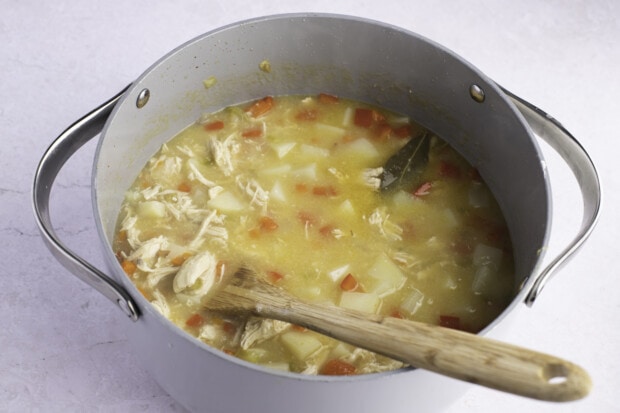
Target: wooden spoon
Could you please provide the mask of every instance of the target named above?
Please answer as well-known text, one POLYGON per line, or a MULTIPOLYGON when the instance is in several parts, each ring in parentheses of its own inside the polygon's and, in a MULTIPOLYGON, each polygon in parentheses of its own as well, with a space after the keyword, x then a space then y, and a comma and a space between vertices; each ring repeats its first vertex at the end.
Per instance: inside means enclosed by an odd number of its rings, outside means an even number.
POLYGON ((465 332, 412 321, 354 311, 333 306, 310 304, 296 299, 283 290, 264 281, 254 272, 246 268, 241 268, 230 279, 206 298, 203 303, 210 310, 230 312, 249 312, 259 316, 293 323, 359 347, 387 356, 404 363, 468 382, 511 393, 536 399, 559 402, 576 400, 585 397, 590 391, 591 381, 587 372, 577 365, 559 358, 465 332))

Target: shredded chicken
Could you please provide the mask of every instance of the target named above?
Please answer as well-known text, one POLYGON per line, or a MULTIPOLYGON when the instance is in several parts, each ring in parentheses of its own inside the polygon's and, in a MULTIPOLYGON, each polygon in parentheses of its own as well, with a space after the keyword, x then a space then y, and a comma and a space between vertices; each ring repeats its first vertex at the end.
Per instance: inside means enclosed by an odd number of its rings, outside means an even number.
POLYGON ((197 249, 204 241, 207 235, 211 236, 217 242, 225 242, 228 238, 228 233, 225 227, 223 226, 224 222, 224 215, 220 215, 216 210, 213 210, 205 217, 198 232, 193 240, 189 244, 189 249, 197 249))
POLYGON ((247 349, 266 340, 275 336, 288 328, 290 324, 282 321, 252 317, 247 322, 243 334, 242 333, 240 344, 243 349, 247 349))
POLYGON ((173 283, 173 289, 175 293, 184 293, 196 296, 203 296, 216 284, 217 260, 215 256, 208 251, 204 251, 189 258, 184 262, 174 278, 173 283))
POLYGON ((239 145, 235 140, 235 135, 232 134, 222 141, 213 136, 209 141, 209 147, 212 159, 224 174, 226 176, 230 176, 234 170, 233 157, 239 150, 239 145))
POLYGON ((189 169, 190 169, 190 173, 188 174, 188 178, 191 180, 196 180, 198 181, 209 188, 216 186, 216 184, 205 177, 204 177, 192 161, 193 157, 192 159, 188 160, 187 164, 189 169))
POLYGON ((363 182, 374 190, 378 190, 381 185, 381 176, 384 170, 382 166, 377 168, 372 168, 366 169, 362 172, 362 176, 363 182))
POLYGON ((269 192, 262 188, 260 184, 254 179, 243 176, 236 176, 236 182, 238 187, 247 194, 250 198, 250 206, 256 206, 260 208, 265 209, 269 200, 269 192))
POLYGON ((389 220, 389 215, 386 208, 376 208, 368 219, 368 222, 371 224, 377 226, 381 234, 387 238, 393 240, 402 240, 402 236, 403 230, 400 226, 394 223, 389 220))
POLYGON ((158 289, 153 290, 153 295, 154 299, 150 302, 160 314, 161 313, 164 317, 168 318, 170 315, 170 309, 166 300, 163 294, 158 289))
POLYGON ((377 354, 361 348, 356 348, 348 355, 342 358, 344 361, 356 365, 361 366, 357 372, 358 374, 365 373, 386 371, 393 370, 404 367, 404 363, 381 356, 378 356, 377 354))
POLYGON ((128 260, 133 261, 138 261, 138 265, 143 264, 151 267, 157 257, 158 252, 167 248, 168 244, 167 239, 163 236, 158 236, 150 239, 141 244, 138 248, 127 257, 128 260))

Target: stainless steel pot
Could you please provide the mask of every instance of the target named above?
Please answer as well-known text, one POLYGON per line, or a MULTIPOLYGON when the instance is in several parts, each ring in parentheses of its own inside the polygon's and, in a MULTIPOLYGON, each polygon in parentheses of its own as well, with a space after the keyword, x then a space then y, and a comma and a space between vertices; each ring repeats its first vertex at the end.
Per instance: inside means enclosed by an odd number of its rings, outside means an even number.
POLYGON ((500 87, 468 63, 441 46, 406 30, 372 21, 346 16, 304 14, 271 16, 238 23, 205 34, 185 44, 163 57, 126 89, 63 132, 45 152, 35 176, 33 198, 35 213, 43 238, 52 253, 66 268, 117 304, 134 321, 127 331, 139 357, 166 391, 190 410, 203 411, 341 412, 354 409, 358 412, 436 410, 457 397, 468 385, 414 368, 356 377, 311 377, 267 370, 212 349, 174 326, 150 306, 122 271, 110 246, 124 193, 147 160, 166 141, 205 112, 268 95, 328 93, 373 103, 408 115, 446 139, 478 169, 495 194, 507 220, 514 248, 518 287, 511 305, 482 334, 492 333, 517 306, 533 304, 548 278, 584 243, 597 221, 601 194, 596 169, 582 146, 556 121, 537 108, 500 87), (95 157, 92 180, 92 196, 97 226, 111 276, 97 269, 65 247, 55 233, 49 214, 49 197, 56 175, 73 152, 102 131, 95 157), (582 192, 584 207, 581 229, 564 251, 545 268, 540 268, 550 229, 550 190, 546 167, 533 132, 557 150, 574 172, 582 192), (213 76, 218 83, 206 89, 202 81, 213 76), (271 71, 259 70, 259 62, 269 61, 271 71))

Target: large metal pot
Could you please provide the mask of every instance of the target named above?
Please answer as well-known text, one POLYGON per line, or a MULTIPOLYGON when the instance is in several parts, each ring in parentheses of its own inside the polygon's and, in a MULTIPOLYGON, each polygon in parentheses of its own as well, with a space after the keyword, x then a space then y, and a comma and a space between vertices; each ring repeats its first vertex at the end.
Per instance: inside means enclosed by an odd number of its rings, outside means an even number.
POLYGON ((329 15, 278 15, 238 23, 205 34, 185 44, 158 61, 124 91, 80 120, 58 137, 45 154, 36 173, 33 197, 36 218, 48 247, 65 267, 116 303, 134 321, 127 330, 138 355, 164 389, 190 410, 217 412, 269 411, 273 412, 418 411, 436 410, 458 396, 468 385, 414 368, 357 377, 312 377, 270 371, 216 351, 177 328, 150 306, 122 271, 110 246, 123 194, 144 164, 163 143, 204 113, 267 95, 328 93, 373 103, 408 115, 446 139, 478 169, 494 193, 504 213, 513 242, 518 285, 512 304, 482 334, 488 334, 522 303, 532 304, 549 276, 584 242, 596 222, 600 203, 600 190, 596 170, 584 149, 558 123, 533 106, 502 89, 468 63, 446 49, 411 32, 377 22, 350 17, 329 15), (93 167, 92 194, 97 226, 111 276, 104 274, 67 249, 54 233, 48 206, 52 183, 63 164, 81 145, 102 131, 93 167), (585 203, 582 228, 565 250, 545 270, 540 268, 550 229, 550 190, 545 164, 532 131, 550 143, 564 158, 577 176, 585 203), (218 82, 206 89, 202 81, 214 75, 218 82), (271 71, 259 70, 259 62, 269 61, 271 71))

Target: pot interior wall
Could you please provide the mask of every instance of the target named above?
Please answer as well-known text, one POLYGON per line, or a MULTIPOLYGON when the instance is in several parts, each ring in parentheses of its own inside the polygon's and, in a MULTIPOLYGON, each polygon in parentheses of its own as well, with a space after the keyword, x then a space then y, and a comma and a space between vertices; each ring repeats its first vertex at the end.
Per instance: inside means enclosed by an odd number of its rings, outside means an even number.
MULTIPOLYGON (((535 269, 539 261, 539 251, 545 245, 548 229, 549 191, 543 162, 536 144, 520 117, 494 84, 478 71, 444 48, 407 31, 366 20, 325 15, 311 16, 288 15, 255 20, 223 28, 200 37, 180 47, 158 62, 136 81, 114 112, 105 129, 97 151, 93 176, 94 198, 100 233, 110 244, 124 193, 146 162, 162 144, 198 118, 202 113, 268 95, 329 93, 381 105, 410 116, 448 141, 475 166, 492 189, 506 216, 513 242, 518 284, 523 282, 535 269), (481 85, 487 97, 483 103, 476 102, 468 95, 471 84, 481 85), (150 89, 150 101, 139 110, 135 103, 142 88, 150 89), (259 70, 259 64, 267 59, 271 66, 270 72, 259 70), (202 83, 211 76, 217 83, 207 89, 202 83)), ((106 253, 111 265, 116 265, 112 252, 106 247, 106 253)))

